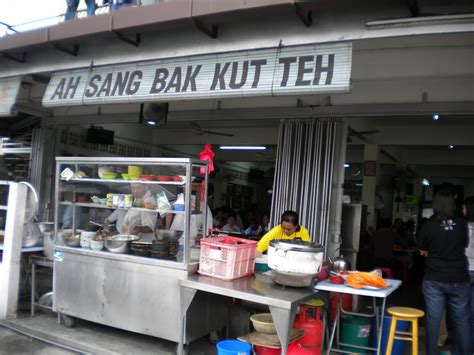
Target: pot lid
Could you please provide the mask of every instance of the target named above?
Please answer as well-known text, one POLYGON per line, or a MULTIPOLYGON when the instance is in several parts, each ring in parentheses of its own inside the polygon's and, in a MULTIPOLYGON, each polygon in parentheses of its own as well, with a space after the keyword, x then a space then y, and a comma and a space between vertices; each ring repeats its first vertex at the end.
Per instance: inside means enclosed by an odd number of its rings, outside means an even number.
POLYGON ((270 242, 270 246, 280 249, 296 251, 309 252, 324 252, 324 248, 321 244, 314 242, 310 242, 302 241, 299 237, 294 239, 275 239, 270 242))

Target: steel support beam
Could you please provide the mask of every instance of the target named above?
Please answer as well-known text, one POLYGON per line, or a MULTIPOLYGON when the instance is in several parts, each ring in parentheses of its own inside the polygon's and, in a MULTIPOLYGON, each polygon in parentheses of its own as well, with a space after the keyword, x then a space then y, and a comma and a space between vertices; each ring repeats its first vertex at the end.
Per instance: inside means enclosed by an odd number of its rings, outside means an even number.
POLYGON ((76 44, 71 47, 73 48, 68 48, 58 43, 54 43, 53 47, 57 50, 58 50, 65 53, 75 57, 77 57, 79 53, 79 45, 76 44))
POLYGON ((217 39, 218 35, 218 26, 219 25, 215 24, 209 26, 198 20, 194 18, 193 19, 195 25, 199 30, 210 37, 214 39, 217 39))

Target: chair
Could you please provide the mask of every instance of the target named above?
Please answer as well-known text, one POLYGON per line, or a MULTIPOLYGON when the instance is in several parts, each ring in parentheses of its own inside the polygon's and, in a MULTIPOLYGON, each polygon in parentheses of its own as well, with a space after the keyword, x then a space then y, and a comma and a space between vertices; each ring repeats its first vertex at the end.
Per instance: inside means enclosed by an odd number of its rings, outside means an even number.
POLYGON ((412 355, 418 355, 418 318, 424 317, 424 312, 420 310, 412 308, 402 307, 390 307, 387 311, 392 317, 386 351, 386 355, 391 355, 393 346, 394 339, 405 341, 412 341, 412 355), (411 332, 399 331, 396 330, 396 325, 398 320, 403 321, 411 322, 412 326, 411 328, 411 332))

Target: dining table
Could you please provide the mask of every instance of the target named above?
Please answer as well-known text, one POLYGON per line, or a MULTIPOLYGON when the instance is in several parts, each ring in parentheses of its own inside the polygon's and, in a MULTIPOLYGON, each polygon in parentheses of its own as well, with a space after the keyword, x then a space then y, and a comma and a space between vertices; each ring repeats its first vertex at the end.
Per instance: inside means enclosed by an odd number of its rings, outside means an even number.
POLYGON ((348 351, 341 348, 341 346, 348 346, 352 348, 359 348, 365 350, 374 351, 379 355, 381 350, 383 316, 385 312, 386 304, 386 299, 401 286, 402 281, 394 279, 385 279, 387 286, 386 288, 378 288, 367 286, 363 288, 353 288, 344 283, 342 284, 336 284, 332 283, 328 280, 318 282, 314 289, 320 291, 335 292, 338 296, 338 303, 335 320, 332 326, 326 354, 328 355, 332 352, 345 353, 352 353, 354 350, 348 351), (349 344, 345 344, 339 341, 339 334, 341 326, 341 315, 349 315, 360 316, 370 318, 375 318, 377 339, 376 347, 366 347, 349 344), (342 294, 350 294, 354 296, 371 297, 373 305, 373 313, 365 313, 354 311, 348 311, 343 309, 342 304, 342 294), (377 302, 380 302, 380 313, 377 309, 377 302), (333 343, 336 339, 336 344, 333 343))

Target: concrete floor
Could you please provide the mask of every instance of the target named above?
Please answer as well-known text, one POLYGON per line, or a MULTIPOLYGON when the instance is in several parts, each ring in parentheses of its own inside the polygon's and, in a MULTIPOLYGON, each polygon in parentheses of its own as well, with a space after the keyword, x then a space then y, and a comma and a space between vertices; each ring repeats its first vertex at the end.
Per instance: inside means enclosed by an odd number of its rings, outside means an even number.
POLYGON ((0 325, 0 355, 22 354, 53 355, 61 355, 78 354, 75 352, 66 350, 32 338, 13 331, 0 325))
MULTIPOLYGON (((82 320, 77 320, 75 328, 67 328, 62 324, 58 324, 56 315, 52 313, 47 313, 39 312, 34 317, 30 317, 27 313, 23 313, 15 320, 5 321, 0 324, 48 341, 60 344, 76 350, 82 353, 102 354, 106 355, 127 354, 148 354, 171 355, 176 353, 176 343, 153 337, 130 332, 82 320)), ((207 338, 202 338, 191 343, 188 348, 188 354, 199 355, 216 354, 215 346, 211 344, 207 338)), ((26 337, 18 343, 30 343, 29 339, 26 337)), ((16 353, 35 353, 32 351, 19 351, 16 353)), ((34 345, 27 349, 35 350, 34 345)), ((13 351, 15 344, 12 343, 13 351)), ((37 341, 38 345, 43 343, 37 341)))
MULTIPOLYGON (((78 320, 75 328, 71 329, 57 323, 56 314, 39 311, 35 317, 29 317, 29 290, 25 288, 23 294, 22 301, 19 306, 23 311, 17 320, 6 322, 8 326, 40 338, 55 342, 86 353, 103 354, 175 354, 176 344, 165 340, 121 330, 85 321, 78 320)), ((11 331, 0 326, 0 355, 5 354, 70 354, 74 353, 11 331)), ((423 298, 418 280, 411 280, 410 284, 397 290, 388 300, 387 306, 406 306, 424 309, 423 298)), ((216 354, 215 346, 205 337, 191 343, 188 349, 188 354, 199 355, 216 354)), ((40 295, 50 290, 51 284, 51 273, 49 269, 44 269, 39 272, 38 283, 38 294, 40 295)), ((420 355, 425 354, 424 347, 424 318, 420 322, 420 355)), ((406 346, 404 355, 412 354, 408 346, 406 346)), ((446 349, 449 349, 449 342, 444 348, 443 354, 449 354, 446 349)))

